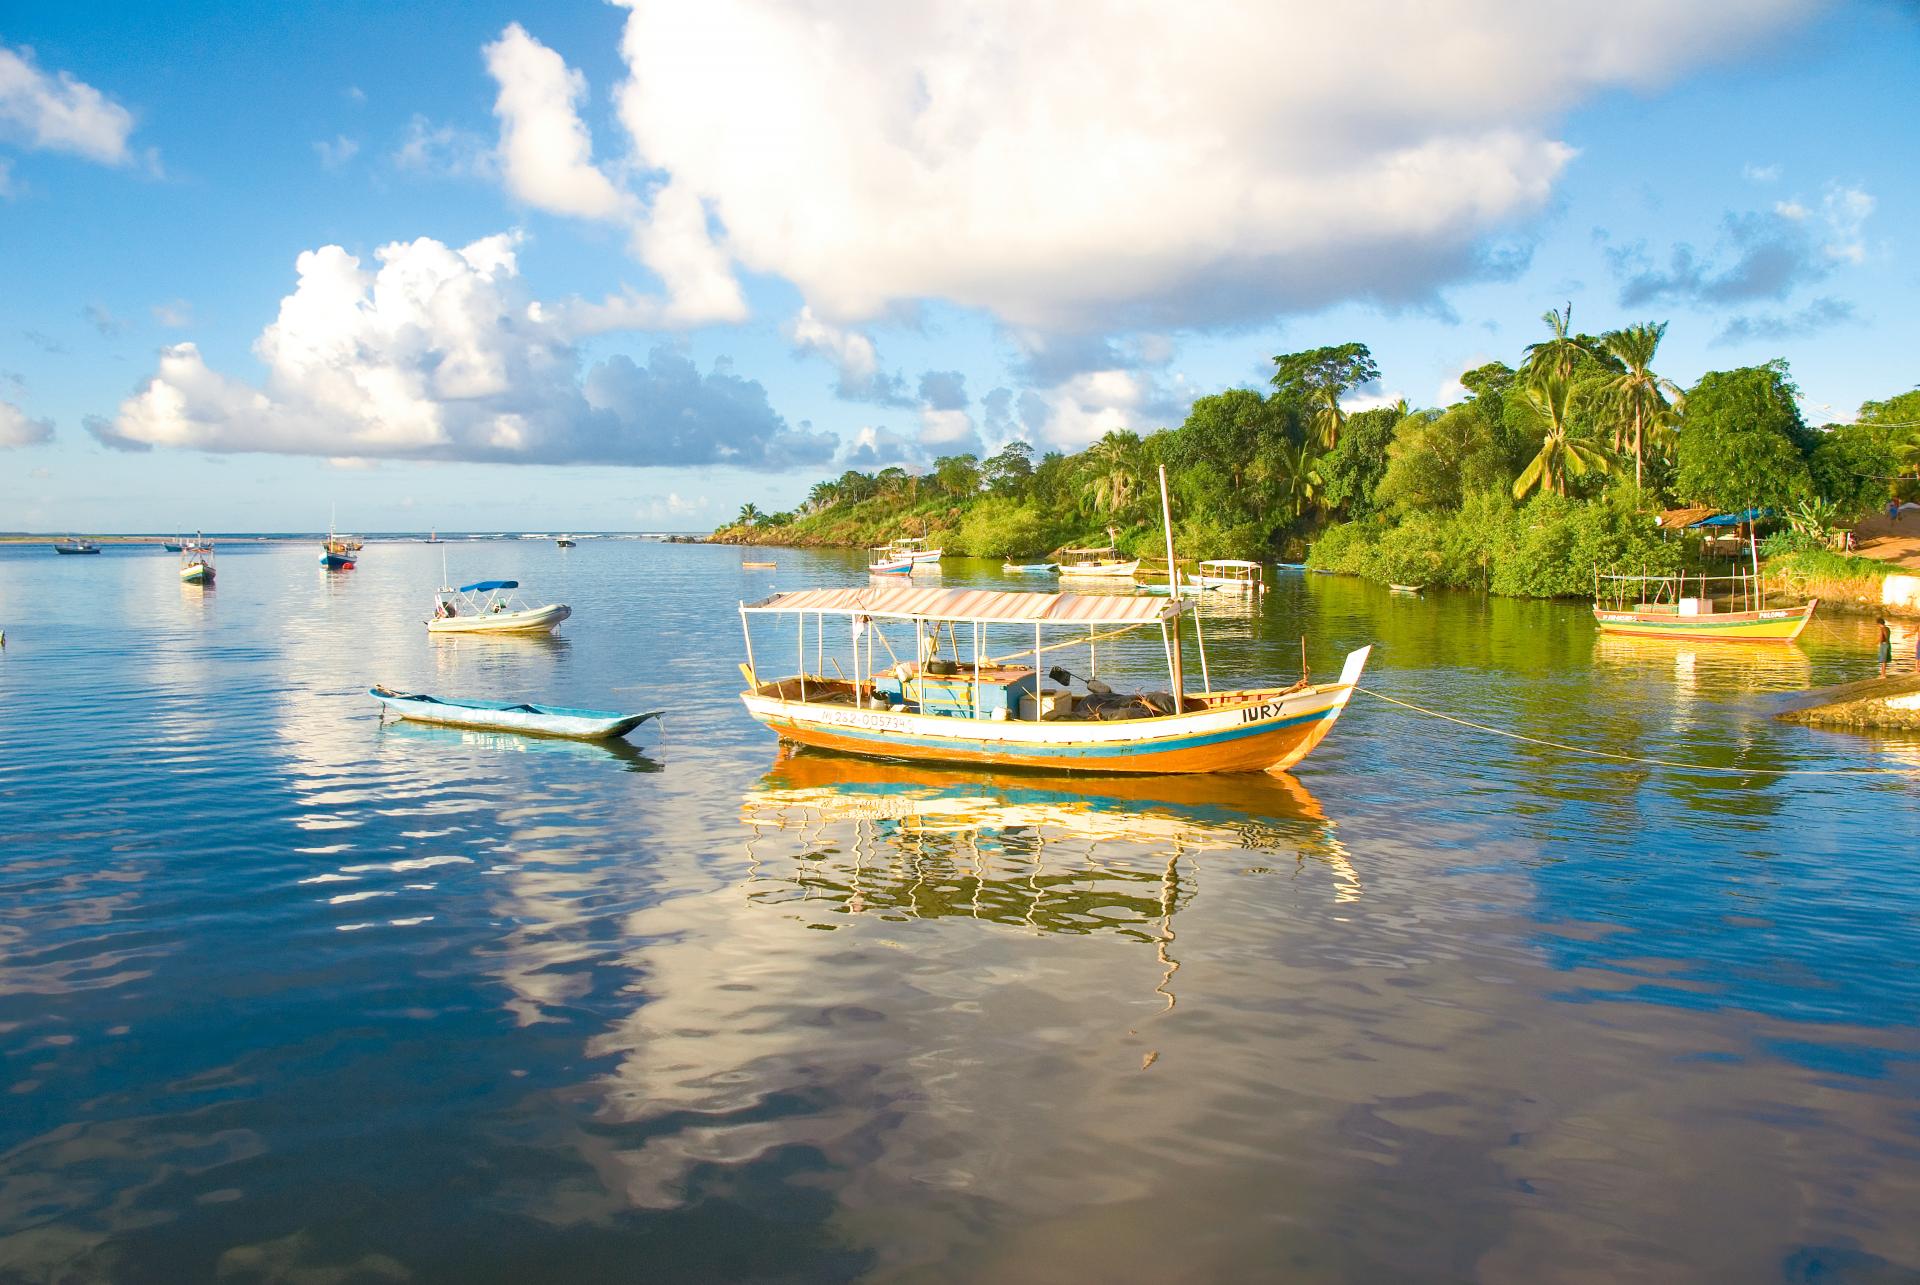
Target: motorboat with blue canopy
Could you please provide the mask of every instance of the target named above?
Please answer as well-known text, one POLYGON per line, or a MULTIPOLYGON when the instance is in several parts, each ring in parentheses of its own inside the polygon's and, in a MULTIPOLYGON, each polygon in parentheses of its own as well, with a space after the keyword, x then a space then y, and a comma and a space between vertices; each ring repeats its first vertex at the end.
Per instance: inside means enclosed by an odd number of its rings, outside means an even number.
POLYGON ((569 605, 554 603, 534 607, 512 592, 520 587, 517 580, 484 580, 454 589, 445 586, 436 594, 433 615, 426 623, 429 631, 436 634, 524 634, 549 633, 572 614, 569 605))

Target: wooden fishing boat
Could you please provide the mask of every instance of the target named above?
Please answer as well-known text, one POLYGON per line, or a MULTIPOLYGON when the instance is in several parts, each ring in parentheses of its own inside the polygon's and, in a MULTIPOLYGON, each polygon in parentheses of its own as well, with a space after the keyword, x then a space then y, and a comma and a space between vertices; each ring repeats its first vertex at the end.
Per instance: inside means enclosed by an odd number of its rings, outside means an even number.
POLYGON ((1045 574, 1054 572, 1058 570, 1058 564, 1053 562, 1028 563, 1018 564, 1008 562, 1003 564, 1003 572, 1011 574, 1045 574))
POLYGON ((1751 565, 1748 573, 1714 577, 1684 573, 1669 575, 1602 575, 1596 568, 1594 619, 1602 633, 1706 641, 1791 643, 1805 628, 1818 606, 1817 598, 1802 604, 1771 605, 1758 567, 1757 551, 1750 551, 1751 565))
POLYGON ((1256 562, 1234 559, 1201 560, 1198 566, 1198 575, 1186 578, 1201 588, 1224 593, 1256 596, 1265 590, 1262 564, 1256 562))
POLYGON ((55 553, 62 555, 98 555, 101 551, 97 544, 84 540, 70 537, 64 541, 55 542, 53 546, 55 553))
POLYGON ((213 544, 197 540, 184 545, 180 560, 179 576, 182 582, 205 585, 214 583, 215 573, 213 544))
POLYGON ((1394 583, 1388 583, 1390 591, 1398 594, 1409 595, 1420 595, 1423 591, 1424 585, 1413 585, 1394 583))
POLYGON ((661 711, 628 714, 535 704, 457 699, 414 693, 401 693, 377 684, 368 691, 384 708, 407 720, 457 727, 572 739, 596 740, 622 737, 647 720, 660 718, 661 711))
POLYGON ((925 539, 907 537, 893 540, 886 547, 886 552, 896 557, 905 556, 913 563, 922 566, 939 563, 943 557, 943 548, 927 548, 925 539))
POLYGON ((519 587, 518 580, 480 581, 456 590, 444 587, 436 594, 433 616, 426 622, 429 632, 437 634, 548 634, 572 614, 569 605, 554 603, 533 607, 510 593, 519 587))
POLYGON ((895 552, 890 545, 869 550, 868 574, 873 576, 910 575, 916 566, 913 559, 910 555, 895 552))
POLYGON ((1099 773, 1180 773, 1282 771, 1303 759, 1331 731, 1364 669, 1370 646, 1349 653, 1338 682, 1275 684, 1214 691, 1201 650, 1203 693, 1187 694, 1178 623, 1189 605, 1181 598, 934 589, 892 584, 852 589, 812 589, 777 594, 740 608, 748 652, 742 701, 753 718, 795 743, 883 758, 1099 773), (1091 662, 1099 639, 1158 625, 1169 664, 1171 691, 1122 695, 1094 677, 1080 679, 1085 694, 1070 690, 1076 676, 1058 667, 1045 672, 1055 688, 1038 686, 1047 629, 1073 631, 1063 646, 1086 646, 1091 662), (763 680, 754 662, 752 620, 767 615, 791 617, 797 628, 802 669, 791 676, 763 680), (805 673, 808 621, 814 621, 817 671, 824 668, 826 634, 847 638, 845 626, 828 626, 830 617, 856 626, 850 674, 805 673), (883 632, 886 625, 912 630, 915 661, 884 664, 895 652, 883 632), (992 634, 1009 630, 1028 642, 1011 657, 992 658, 986 650, 992 634), (875 640, 887 649, 876 669, 875 640), (971 648, 960 643, 962 626, 971 634, 971 648))
POLYGON ((740 565, 745 569, 774 569, 778 565, 774 562, 768 561, 743 561, 740 565))
POLYGON ((180 542, 172 542, 162 541, 162 547, 164 551, 175 553, 179 553, 183 550, 184 541, 180 542))
POLYGON ((1096 547, 1061 549, 1057 565, 1061 579, 1132 579, 1140 564, 1140 558, 1127 559, 1122 557, 1112 545, 1096 547))
POLYGON ((1308 570, 1306 564, 1302 562, 1280 562, 1275 564, 1277 570, 1302 571, 1308 570))

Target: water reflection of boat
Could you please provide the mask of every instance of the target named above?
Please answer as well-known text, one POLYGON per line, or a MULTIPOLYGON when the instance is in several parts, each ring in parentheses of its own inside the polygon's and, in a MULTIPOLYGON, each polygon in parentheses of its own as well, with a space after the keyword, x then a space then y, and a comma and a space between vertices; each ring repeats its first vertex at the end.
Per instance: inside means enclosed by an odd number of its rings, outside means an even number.
POLYGON ((1060 932, 1116 931, 1154 941, 1166 939, 1167 917, 1195 894, 1196 883, 1178 872, 1181 858, 1216 852, 1286 853, 1329 869, 1339 901, 1358 898, 1360 882, 1321 805, 1298 781, 1282 775, 1232 779, 1198 776, 1087 778, 1054 773, 994 772, 883 762, 801 748, 785 757, 742 799, 742 819, 753 829, 751 896, 761 900, 825 899, 830 913, 903 913, 922 918, 958 915, 1060 932), (791 835, 787 850, 769 840, 791 835))
POLYGON ((382 741, 421 742, 438 749, 471 749, 488 753, 509 752, 567 756, 588 761, 611 759, 622 763, 627 771, 642 773, 660 772, 664 765, 625 739, 587 741, 552 738, 532 738, 509 734, 403 721, 389 722, 382 720, 378 733, 382 741))
POLYGON ((1737 648, 1705 647, 1691 640, 1623 635, 1596 634, 1593 653, 1596 666, 1617 671, 1671 678, 1690 694, 1702 688, 1739 692, 1801 690, 1812 684, 1812 662, 1799 646, 1737 648))

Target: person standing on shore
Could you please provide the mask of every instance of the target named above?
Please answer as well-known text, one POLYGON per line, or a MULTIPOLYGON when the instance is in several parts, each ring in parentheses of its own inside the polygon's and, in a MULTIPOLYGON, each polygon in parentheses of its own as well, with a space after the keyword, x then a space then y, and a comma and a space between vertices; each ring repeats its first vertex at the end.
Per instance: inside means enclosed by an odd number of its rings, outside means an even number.
POLYGON ((1877 660, 1879 677, 1885 678, 1892 658, 1891 631, 1884 617, 1880 617, 1877 622, 1878 628, 1877 660))

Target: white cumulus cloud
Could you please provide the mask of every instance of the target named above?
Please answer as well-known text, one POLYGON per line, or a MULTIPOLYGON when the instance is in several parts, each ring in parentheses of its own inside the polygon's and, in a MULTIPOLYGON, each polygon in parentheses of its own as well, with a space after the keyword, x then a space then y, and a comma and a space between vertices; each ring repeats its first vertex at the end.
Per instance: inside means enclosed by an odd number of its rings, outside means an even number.
POLYGON ((29 418, 20 408, 6 401, 0 401, 0 449, 35 445, 52 439, 54 429, 52 421, 44 419, 37 420, 29 418))
POLYGON ((642 365, 626 355, 609 356, 586 371, 559 309, 530 299, 518 276, 514 236, 501 234, 455 249, 427 237, 382 246, 374 270, 337 245, 300 254, 297 285, 253 346, 267 374, 259 387, 212 369, 192 342, 163 349, 156 375, 121 405, 114 421, 89 420, 88 429, 108 444, 134 450, 158 446, 233 452, 257 451, 341 457, 645 465, 728 464, 745 468, 781 468, 822 462, 832 456, 836 438, 792 428, 770 407, 762 385, 736 375, 723 361, 706 373, 671 348, 656 348, 642 365))
POLYGON ((937 298, 988 310, 1014 326, 1103 332, 1227 323, 1359 297, 1426 302, 1437 287, 1482 265, 1487 239, 1542 208, 1573 151, 1551 135, 1556 115, 1598 91, 1646 87, 1780 29, 1814 9, 1815 0, 1733 0, 1714 7, 1622 0, 1599 23, 1585 10, 1498 0, 1410 8, 1397 0, 1134 3, 1104 9, 1020 0, 934 0, 906 7, 741 0, 620 0, 630 9, 621 44, 630 73, 617 98, 638 159, 704 205, 735 265, 793 281, 817 316, 840 326, 870 319, 903 301, 937 298))
POLYGON ((64 70, 52 75, 37 66, 32 49, 0 46, 0 136, 34 149, 64 152, 107 164, 123 164, 131 160, 127 142, 135 124, 130 111, 64 70))
POLYGON ((577 108, 588 92, 585 78, 515 22, 484 50, 488 69, 499 88, 494 110, 502 128, 498 154, 505 185, 519 199, 546 212, 624 225, 635 257, 659 277, 663 298, 628 293, 610 298, 595 315, 580 317, 582 330, 696 325, 745 319, 748 310, 726 253, 715 243, 704 201, 690 186, 668 179, 645 201, 616 184, 593 161, 591 135, 577 108))
POLYGON ((834 326, 818 318, 810 307, 803 306, 800 312, 786 324, 783 331, 796 353, 822 357, 834 364, 838 371, 835 393, 843 399, 893 406, 912 406, 914 401, 907 393, 901 376, 882 371, 876 344, 860 330, 834 326))

